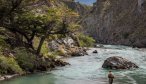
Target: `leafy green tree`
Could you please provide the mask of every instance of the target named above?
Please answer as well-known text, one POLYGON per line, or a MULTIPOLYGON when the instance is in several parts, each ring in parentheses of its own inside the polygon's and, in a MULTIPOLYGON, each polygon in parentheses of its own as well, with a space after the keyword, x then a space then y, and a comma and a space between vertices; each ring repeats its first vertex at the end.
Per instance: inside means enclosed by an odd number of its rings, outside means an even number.
POLYGON ((37 54, 39 54, 41 50, 41 48, 44 42, 48 36, 56 34, 60 34, 64 35, 75 32, 75 31, 79 26, 79 25, 75 23, 76 19, 78 18, 78 14, 72 11, 66 7, 65 6, 61 7, 57 7, 52 6, 51 8, 51 3, 55 2, 55 0, 41 0, 43 1, 37 0, 7 0, 3 1, 1 0, 0 3, 4 5, 0 6, 0 11, 4 11, 4 12, 1 13, 0 22, 1 22, 0 27, 2 27, 9 30, 10 31, 15 34, 16 38, 24 44, 25 46, 30 48, 36 51, 37 54), (37 49, 34 49, 33 43, 34 37, 40 37, 40 41, 37 49), (49 3, 47 5, 43 5, 36 8, 35 6, 33 9, 33 6, 39 3, 43 3, 45 2, 49 3), (2 9, 6 9, 4 10, 2 9))

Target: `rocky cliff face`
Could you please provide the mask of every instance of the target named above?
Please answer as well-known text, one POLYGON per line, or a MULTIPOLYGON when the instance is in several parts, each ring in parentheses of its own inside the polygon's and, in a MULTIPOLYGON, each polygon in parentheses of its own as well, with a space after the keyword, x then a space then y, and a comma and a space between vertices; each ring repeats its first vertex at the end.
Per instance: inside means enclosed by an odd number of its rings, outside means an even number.
POLYGON ((78 13, 80 15, 84 15, 90 10, 91 6, 89 6, 82 4, 78 2, 76 2, 73 0, 62 0, 64 4, 70 8, 71 9, 78 13))
POLYGON ((97 41, 98 42, 102 43, 115 44, 130 45, 140 47, 146 47, 146 0, 97 0, 96 4, 95 2, 93 8, 89 15, 82 21, 84 28, 86 28, 86 33, 94 37, 97 41))

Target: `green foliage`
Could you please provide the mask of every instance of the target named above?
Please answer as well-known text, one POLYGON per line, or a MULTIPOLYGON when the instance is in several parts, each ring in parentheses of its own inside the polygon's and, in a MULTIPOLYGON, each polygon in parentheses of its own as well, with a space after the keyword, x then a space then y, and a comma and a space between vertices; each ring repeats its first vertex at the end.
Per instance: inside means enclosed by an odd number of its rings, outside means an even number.
POLYGON ((41 52, 45 57, 48 53, 49 51, 48 44, 48 43, 49 42, 45 41, 42 46, 41 52))
POLYGON ((55 52, 49 52, 47 56, 49 58, 55 59, 57 55, 57 53, 55 52))
POLYGON ((70 28, 68 30, 73 33, 77 31, 78 31, 79 27, 80 29, 81 27, 82 26, 76 23, 70 23, 68 27, 70 28))
POLYGON ((5 42, 5 37, 1 35, 0 36, 0 50, 4 49, 5 48, 9 48, 11 46, 9 45, 5 42))
POLYGON ((56 55, 62 56, 66 56, 65 50, 63 49, 59 50, 56 52, 56 55))
POLYGON ((92 47, 94 45, 95 41, 93 38, 83 34, 81 34, 78 36, 79 40, 80 46, 85 47, 92 47))
POLYGON ((11 57, 7 57, 3 55, 3 50, 11 48, 10 47, 10 45, 5 42, 6 37, 2 35, 0 35, 0 74, 14 74, 19 73, 19 74, 23 73, 22 69, 20 67, 15 59, 16 58, 11 57))
POLYGON ((11 57, 7 57, 0 55, 0 74, 14 74, 19 73, 19 74, 23 73, 22 69, 21 69, 15 59, 11 57))
MULTIPOLYGON (((48 45, 48 43, 49 42, 45 41, 42 46, 41 51, 41 53, 45 56, 48 54, 49 50, 48 45)), ((35 37, 33 41, 33 45, 36 50, 39 44, 39 37, 35 37)))
MULTIPOLYGON (((4 34, 0 35, 0 74, 10 74, 27 72, 32 72, 37 69, 38 70, 40 70, 44 68, 44 70, 52 63, 50 59, 50 58, 55 59, 57 55, 65 55, 66 52, 62 49, 55 52, 49 53, 48 44, 47 40, 48 41, 61 38, 64 37, 69 34, 72 33, 76 32, 80 27, 80 26, 77 22, 79 15, 65 6, 59 7, 52 7, 45 5, 44 5, 37 7, 30 6, 30 4, 34 4, 36 2, 42 0, 23 0, 20 2, 21 0, 0 0, 0 21, 2 25, 0 23, 0 29, 7 31, 8 31, 9 34, 4 34), (10 49, 10 45, 5 42, 5 36, 8 37, 12 36, 16 41, 21 42, 23 47, 19 47, 14 49, 15 53, 14 52, 14 57, 7 57, 3 56, 3 49, 10 49), (34 52, 38 50, 40 51, 40 52, 36 54, 42 53, 44 57, 40 58, 35 55, 29 51, 27 50, 31 50, 34 52), (44 39, 40 48, 42 49, 38 49, 39 44, 41 44, 41 38, 43 38, 44 36, 44 39), (32 46, 28 49, 24 48, 24 47, 32 46)), ((92 46, 95 41, 90 37, 82 34, 78 36, 80 43, 80 45, 84 47, 88 47, 92 46)), ((52 3, 49 4, 55 3, 56 0, 46 0, 52 3)))
MULTIPOLYGON (((38 7, 33 7, 33 4, 40 0, 11 0, 13 1, 6 0, 4 1, 0 0, 0 1, 4 5, 0 6, 0 11, 5 11, 0 13, 1 15, 0 17, 2 18, 1 21, 4 25, 0 25, 0 27, 10 30, 11 33, 17 34, 15 38, 22 41, 27 46, 29 45, 32 49, 34 48, 33 44, 32 40, 33 42, 34 37, 39 37, 39 41, 40 45, 39 44, 36 50, 38 55, 41 51, 42 50, 40 49, 45 49, 42 51, 43 53, 47 51, 45 48, 43 45, 42 45, 46 39, 47 38, 51 35, 61 34, 65 36, 67 34, 75 32, 79 27, 80 29, 80 25, 78 25, 76 21, 79 15, 67 7, 63 5, 61 7, 59 6, 54 6, 42 5, 38 7), (7 9, 8 9, 7 11, 3 10, 3 6, 7 9), (9 21, 9 24, 6 22, 9 21), (30 5, 31 3, 32 5, 32 6, 30 5), (44 48, 42 48, 40 47, 44 47, 44 48)), ((57 0, 47 0, 49 5, 50 4, 56 5, 57 0)))
POLYGON ((19 48, 15 49, 16 53, 15 57, 16 55, 16 59, 21 68, 25 70, 26 71, 32 71, 34 69, 35 65, 36 58, 35 55, 34 55, 26 50, 25 48, 19 48))
POLYGON ((15 25, 16 23, 18 27, 19 25, 19 29, 23 30, 27 33, 31 35, 31 31, 34 31, 35 30, 37 35, 42 36, 40 35, 44 35, 44 33, 50 28, 44 28, 46 29, 42 28, 50 23, 48 22, 54 21, 55 23, 54 27, 52 28, 55 28, 50 31, 56 31, 56 28, 58 32, 59 30, 58 26, 61 24, 62 16, 60 15, 60 11, 56 8, 51 8, 51 7, 49 8, 45 6, 42 7, 41 7, 37 9, 32 9, 32 10, 28 12, 24 12, 23 14, 18 14, 18 15, 15 19, 15 25), (38 10, 42 11, 40 12, 36 11, 38 10))

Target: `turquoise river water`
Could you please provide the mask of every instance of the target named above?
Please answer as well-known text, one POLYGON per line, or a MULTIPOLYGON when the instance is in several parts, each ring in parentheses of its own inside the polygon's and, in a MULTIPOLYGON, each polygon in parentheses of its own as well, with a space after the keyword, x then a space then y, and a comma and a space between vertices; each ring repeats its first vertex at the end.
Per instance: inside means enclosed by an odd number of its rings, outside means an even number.
POLYGON ((135 49, 128 47, 122 46, 104 45, 106 47, 102 48, 92 48, 92 49, 88 51, 89 55, 90 56, 86 56, 76 57, 65 59, 72 65, 70 65, 63 67, 59 67, 56 69, 50 72, 49 70, 49 72, 34 74, 20 77, 5 81, 0 81, 0 84, 108 84, 108 81, 107 76, 108 70, 102 68, 102 65, 105 59, 112 56, 120 56, 125 58, 135 63, 140 67, 139 69, 125 70, 114 70, 113 72, 115 76, 114 83, 115 84, 146 84, 146 49, 135 49), (96 49, 97 51, 98 49, 98 54, 93 54, 92 51, 96 49))

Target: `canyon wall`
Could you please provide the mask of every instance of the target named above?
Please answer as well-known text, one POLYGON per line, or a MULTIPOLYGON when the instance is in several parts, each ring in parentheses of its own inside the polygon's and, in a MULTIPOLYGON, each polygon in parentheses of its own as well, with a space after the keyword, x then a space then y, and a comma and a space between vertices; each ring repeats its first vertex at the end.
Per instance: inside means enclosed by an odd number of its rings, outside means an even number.
POLYGON ((115 44, 127 45, 139 47, 146 47, 146 0, 97 0, 96 4, 95 2, 92 9, 88 15, 82 20, 82 24, 85 29, 86 29, 84 32, 95 38, 98 43, 115 44))

